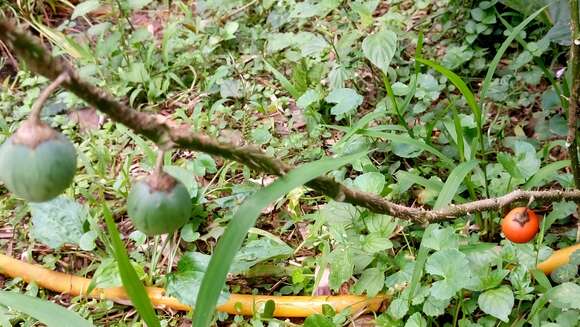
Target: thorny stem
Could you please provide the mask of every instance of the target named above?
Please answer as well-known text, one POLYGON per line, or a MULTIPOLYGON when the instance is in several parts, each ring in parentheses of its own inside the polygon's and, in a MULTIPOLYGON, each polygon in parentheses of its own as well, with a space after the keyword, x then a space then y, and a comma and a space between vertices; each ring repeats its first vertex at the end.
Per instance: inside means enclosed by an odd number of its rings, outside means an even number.
POLYGON ((570 56, 572 80, 568 111, 568 127, 567 144, 569 147, 569 153, 575 184, 577 189, 580 189, 580 166, 578 152, 578 142, 577 113, 578 99, 580 95, 580 23, 579 0, 570 0, 571 14, 571 24, 572 40, 570 52, 570 56))
POLYGON ((36 123, 40 123, 41 119, 41 113, 44 105, 47 100, 50 96, 62 83, 68 79, 68 74, 65 72, 63 72, 52 82, 45 88, 34 103, 31 111, 29 119, 36 123))
MULTIPOLYGON (((165 149, 173 146, 203 152, 241 163, 254 170, 277 176, 283 176, 294 167, 265 154, 257 148, 250 146, 240 147, 232 144, 219 142, 201 133, 195 133, 189 125, 176 123, 171 120, 133 110, 115 99, 105 91, 81 79, 78 75, 64 60, 53 58, 39 42, 27 34, 17 30, 12 23, 0 19, 0 40, 13 50, 18 57, 26 62, 30 70, 51 79, 57 79, 60 74, 68 72, 70 78, 63 82, 63 87, 118 122, 156 143, 160 148, 165 149)), ((367 208, 372 212, 386 214, 417 223, 425 224, 434 221, 451 219, 482 211, 497 210, 507 206, 514 202, 524 202, 532 196, 538 201, 568 200, 580 203, 580 190, 515 191, 501 197, 485 199, 458 205, 454 205, 438 210, 426 210, 422 208, 403 206, 387 200, 377 195, 348 188, 328 176, 321 176, 308 183, 307 186, 336 200, 367 208)))

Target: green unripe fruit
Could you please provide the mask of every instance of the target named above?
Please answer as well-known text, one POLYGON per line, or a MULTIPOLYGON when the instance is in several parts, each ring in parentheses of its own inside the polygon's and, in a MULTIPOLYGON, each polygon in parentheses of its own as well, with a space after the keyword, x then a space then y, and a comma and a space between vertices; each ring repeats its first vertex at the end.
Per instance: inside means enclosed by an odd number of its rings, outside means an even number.
POLYGON ((135 182, 129 194, 127 206, 128 214, 136 229, 148 235, 158 235, 172 232, 183 226, 189 219, 191 215, 192 205, 189 193, 184 185, 166 173, 157 174, 153 174, 135 182))
POLYGON ((21 126, 8 140, 0 146, 0 178, 8 189, 17 196, 31 202, 44 202, 52 199, 65 191, 72 183, 76 169, 76 152, 72 143, 62 134, 42 123, 26 120, 21 126))

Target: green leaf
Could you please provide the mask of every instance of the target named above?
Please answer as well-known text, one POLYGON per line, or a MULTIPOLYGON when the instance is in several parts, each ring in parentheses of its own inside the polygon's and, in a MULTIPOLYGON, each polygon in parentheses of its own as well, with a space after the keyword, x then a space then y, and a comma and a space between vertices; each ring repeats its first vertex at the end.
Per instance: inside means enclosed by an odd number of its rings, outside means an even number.
POLYGON ((372 254, 384 251, 393 247, 393 244, 388 238, 377 233, 372 233, 365 236, 362 245, 363 250, 368 253, 372 254))
POLYGON ((66 243, 77 244, 83 235, 83 225, 89 214, 88 209, 84 206, 69 198, 64 196, 60 196, 47 202, 37 203, 30 203, 32 219, 32 226, 31 233, 34 238, 54 249, 59 248, 66 243))
POLYGON ((43 300, 33 297, 12 292, 0 291, 0 304, 13 309, 24 313, 30 316, 49 327, 93 327, 94 325, 82 318, 76 313, 51 302, 43 300))
POLYGON ((357 294, 361 294, 365 292, 367 296, 372 297, 376 296, 382 289, 384 285, 384 272, 377 268, 371 268, 364 270, 359 279, 354 286, 353 291, 357 294))
POLYGON ((325 219, 325 221, 332 225, 334 224, 338 224, 342 225, 351 223, 354 219, 360 216, 360 212, 358 211, 356 207, 348 203, 334 201, 330 201, 330 202, 326 204, 319 210, 319 214, 325 219))
POLYGON ((580 310, 580 285, 571 282, 567 282, 554 287, 551 291, 548 297, 548 301, 555 307, 564 310, 575 309, 580 310))
POLYGON ((437 251, 447 249, 459 249, 459 239, 452 226, 449 226, 445 228, 436 228, 431 231, 431 233, 424 235, 421 244, 426 247, 437 251))
POLYGON ((460 186, 462 185, 465 178, 478 164, 478 160, 471 160, 460 164, 453 170, 447 179, 438 197, 434 206, 435 210, 444 208, 448 206, 451 202, 455 196, 460 186))
POLYGON ((397 298, 390 303, 387 312, 392 318, 398 320, 403 318, 407 313, 409 309, 408 303, 405 299, 397 298))
MULTIPOLYGON (((411 281, 409 286, 410 290, 408 302, 411 302, 416 289, 419 285, 428 256, 429 252, 429 248, 424 244, 422 239, 413 269, 411 281)), ((422 237, 432 234, 433 230, 439 228, 439 225, 435 223, 428 225, 422 237)))
POLYGON ((199 292, 193 319, 193 326, 205 327, 209 326, 220 292, 224 285, 228 271, 237 251, 240 247, 250 227, 254 225, 263 208, 290 191, 327 172, 360 158, 365 153, 359 153, 354 155, 338 158, 329 158, 302 165, 291 171, 268 186, 260 190, 245 201, 238 209, 218 243, 213 254, 199 292))
POLYGON ((71 20, 73 20, 77 18, 78 17, 83 16, 95 10, 100 7, 100 1, 98 0, 88 0, 82 2, 75 6, 75 8, 71 16, 71 20))
POLYGON ((316 90, 308 89, 305 93, 300 96, 297 101, 296 104, 299 108, 304 109, 305 109, 311 105, 319 101, 321 97, 320 93, 316 90))
POLYGON ((262 238, 257 240, 253 240, 249 242, 240 249, 236 255, 230 269, 230 272, 236 274, 244 272, 253 266, 259 263, 276 257, 292 255, 293 249, 287 245, 278 243, 266 238, 262 238))
POLYGON ((537 173, 540 168, 541 163, 535 151, 534 146, 527 142, 523 141, 516 141, 513 145, 514 150, 515 154, 515 158, 517 163, 518 169, 521 173, 526 180, 537 173))
POLYGON ((482 311, 501 320, 505 322, 509 322, 509 314, 511 313, 514 303, 514 298, 512 290, 507 286, 501 286, 501 287, 494 289, 486 291, 479 296, 478 301, 479 306, 482 311))
POLYGON ((308 317, 307 317, 305 321, 303 326, 306 327, 336 327, 336 326, 331 319, 319 314, 315 314, 308 317))
POLYGON ((325 99, 326 102, 335 104, 331 109, 331 114, 336 115, 340 115, 349 114, 356 110, 363 102, 363 97, 354 90, 349 88, 337 88, 332 91, 325 99))
POLYGON ((423 311, 427 316, 436 317, 444 314, 445 313, 445 309, 449 306, 450 303, 450 299, 438 299, 432 296, 429 296, 426 300, 423 305, 423 311))
POLYGON ((431 274, 443 277, 443 279, 433 283, 431 289, 431 295, 436 298, 442 300, 449 299, 454 296, 457 292, 466 287, 471 279, 471 275, 469 267, 469 262, 463 253, 455 249, 445 249, 432 254, 427 261, 425 267, 426 271, 431 274))
POLYGON ((404 327, 426 327, 428 326, 427 322, 423 317, 420 312, 415 312, 414 314, 409 317, 404 327))
POLYGON ((154 310, 148 295, 138 276, 132 266, 128 258, 126 250, 121 240, 120 235, 114 222, 112 214, 107 206, 103 205, 103 214, 111 240, 114 255, 119 267, 119 272, 125 289, 132 303, 144 321, 151 327, 161 327, 160 323, 154 310))
MULTIPOLYGON (((120 274, 119 267, 114 259, 110 258, 105 258, 97 268, 92 279, 95 287, 100 288, 104 288, 119 287, 123 285, 122 280, 120 274)), ((139 279, 143 278, 145 275, 144 268, 133 262, 132 261, 132 265, 139 279)))
POLYGON ((375 172, 368 172, 370 173, 365 173, 356 177, 353 184, 356 188, 362 191, 376 194, 380 194, 384 188, 385 182, 385 177, 383 174, 375 172))
POLYGON ((397 48, 397 36, 394 32, 387 30, 383 30, 370 35, 365 38, 362 43, 362 49, 365 56, 369 60, 383 71, 387 75, 389 66, 397 48))
POLYGON ((338 290, 342 284, 347 281, 352 277, 354 269, 354 261, 352 252, 350 249, 343 246, 340 246, 335 249, 329 254, 330 268, 329 284, 330 288, 334 290, 338 290))

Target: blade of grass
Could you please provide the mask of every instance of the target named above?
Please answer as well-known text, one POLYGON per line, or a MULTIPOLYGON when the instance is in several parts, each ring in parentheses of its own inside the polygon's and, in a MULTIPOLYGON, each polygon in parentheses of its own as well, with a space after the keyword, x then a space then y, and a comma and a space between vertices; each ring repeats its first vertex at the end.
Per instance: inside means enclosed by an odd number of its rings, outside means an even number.
POLYGON ((523 187, 524 190, 529 190, 540 185, 542 181, 548 178, 559 170, 571 165, 570 160, 562 160, 555 162, 551 163, 543 167, 526 182, 523 187))
POLYGON ((408 134, 412 137, 414 137, 413 131, 412 130, 408 125, 405 119, 403 114, 400 110, 391 85, 389 78, 384 73, 383 76, 383 82, 389 98, 390 99, 393 106, 398 117, 399 123, 402 126, 407 130, 408 134))
POLYGON ((414 57, 415 59, 414 70, 414 74, 411 79, 410 87, 410 91, 406 96, 401 107, 401 112, 406 112, 410 103, 416 92, 417 84, 418 80, 418 76, 420 72, 420 64, 416 59, 421 57, 422 50, 423 46, 423 32, 421 31, 418 36, 417 44, 414 57))
POLYGON ((4 291, 0 291, 0 304, 26 314, 30 316, 49 327, 94 327, 94 325, 81 317, 76 313, 66 309, 54 303, 34 297, 12 292, 4 291))
POLYGON ((466 161, 465 151, 465 147, 463 135, 463 130, 460 119, 457 112, 455 105, 451 106, 452 111, 452 115, 454 123, 456 138, 456 142, 458 149, 460 159, 461 163, 466 161))
POLYGON ((112 213, 105 204, 102 210, 110 237, 114 256, 117 262, 121 279, 124 287, 131 301, 142 318, 149 327, 161 327, 160 323, 151 303, 148 295, 138 276, 130 263, 126 250, 121 240, 119 233, 113 220, 112 213))
POLYGON ((365 152, 339 158, 328 158, 299 166, 268 186, 260 190, 243 202, 228 225, 223 235, 219 240, 202 281, 198 295, 193 318, 193 326, 200 327, 205 327, 210 325, 220 292, 225 282, 227 274, 234 257, 241 246, 249 229, 254 225, 263 208, 290 191, 327 172, 340 167, 361 157, 365 152))
POLYGON ((432 146, 414 139, 408 136, 391 133, 379 132, 369 130, 365 130, 361 134, 373 137, 383 138, 388 140, 394 142, 404 143, 409 145, 414 146, 420 149, 431 153, 439 158, 443 163, 449 167, 454 166, 454 162, 447 156, 432 146))
MULTIPOLYGON (((446 68, 432 61, 426 59, 420 58, 416 58, 417 61, 428 66, 429 66, 445 76, 458 88, 466 100, 474 115, 477 126, 480 131, 481 129, 482 123, 481 111, 477 103, 474 95, 470 88, 466 84, 460 77, 453 72, 446 68)), ((481 135, 481 131, 479 132, 481 135)))
POLYGON ((470 161, 464 162, 457 166, 451 173, 447 179, 438 197, 434 206, 435 210, 443 208, 449 205, 456 194, 459 187, 462 183, 467 175, 478 165, 478 160, 472 160, 470 161))
POLYGON ((439 226, 436 224, 430 224, 424 231, 421 243, 416 259, 410 285, 408 302, 411 303, 414 296, 415 291, 419 285, 423 272, 424 267, 429 253, 429 249, 424 244, 424 240, 428 238, 426 236, 431 234, 433 230, 439 226))
POLYGON ((483 108, 483 102, 484 100, 490 85, 494 74, 500 61, 508 47, 524 28, 540 14, 550 5, 546 5, 535 12, 512 30, 510 34, 502 44, 491 62, 487 71, 486 75, 479 93, 480 99, 480 107, 483 108))
POLYGON ((265 60, 263 60, 266 68, 269 72, 271 72, 278 81, 294 99, 298 99, 301 95, 299 91, 296 88, 284 75, 265 60))

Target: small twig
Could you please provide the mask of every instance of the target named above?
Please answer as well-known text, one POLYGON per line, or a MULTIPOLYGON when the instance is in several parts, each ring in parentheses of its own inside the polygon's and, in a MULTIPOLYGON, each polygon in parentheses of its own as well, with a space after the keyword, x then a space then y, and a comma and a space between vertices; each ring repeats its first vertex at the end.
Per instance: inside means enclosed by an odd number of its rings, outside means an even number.
MULTIPOLYGON (((45 48, 36 40, 24 33, 20 32, 10 23, 0 19, 0 40, 4 41, 28 66, 34 72, 50 79, 56 79, 63 73, 68 72, 69 78, 63 83, 64 87, 117 122, 121 123, 154 142, 162 149, 167 149, 173 146, 203 152, 241 163, 254 170, 278 176, 283 176, 294 167, 268 155, 256 148, 251 146, 240 147, 233 144, 219 142, 203 134, 193 132, 191 126, 184 124, 178 124, 168 119, 161 119, 156 116, 133 110, 115 99, 105 91, 81 79, 75 71, 63 60, 53 58, 45 48)), ((363 207, 373 212, 386 214, 418 223, 424 223, 455 218, 478 212, 500 209, 514 202, 524 202, 533 196, 538 201, 568 200, 580 203, 580 190, 516 191, 501 197, 481 200, 459 205, 454 205, 438 210, 426 210, 422 208, 408 207, 391 202, 377 195, 348 188, 328 176, 321 176, 309 182, 307 186, 336 200, 363 207)))
POLYGON ((32 121, 39 122, 41 121, 41 113, 44 105, 47 100, 50 96, 62 83, 68 79, 68 74, 65 72, 63 72, 51 83, 44 89, 37 99, 33 105, 30 115, 29 119, 32 121))

